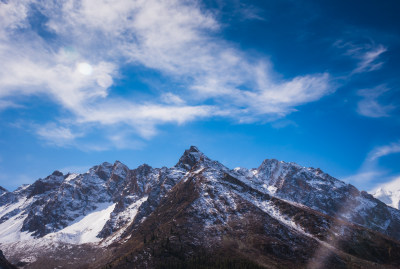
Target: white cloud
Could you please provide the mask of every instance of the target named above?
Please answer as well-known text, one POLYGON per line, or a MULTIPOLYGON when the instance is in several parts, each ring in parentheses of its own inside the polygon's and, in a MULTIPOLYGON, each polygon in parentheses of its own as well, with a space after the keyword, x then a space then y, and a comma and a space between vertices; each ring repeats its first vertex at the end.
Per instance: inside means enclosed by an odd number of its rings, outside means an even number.
POLYGON ((390 171, 383 170, 379 165, 379 159, 385 156, 393 154, 400 153, 400 142, 394 142, 387 145, 378 146, 371 150, 367 155, 363 163, 356 174, 344 178, 345 181, 354 183, 360 186, 366 186, 362 189, 370 189, 373 187, 371 183, 375 181, 378 177, 382 181, 388 181, 391 177, 388 175, 390 171))
POLYGON ((384 171, 361 171, 356 174, 347 177, 343 179, 345 182, 349 182, 353 184, 355 184, 359 186, 366 186, 362 188, 362 190, 369 189, 371 189, 370 188, 369 184, 378 178, 382 178, 382 176, 386 174, 385 173, 384 171))
POLYGON ((161 99, 164 103, 169 104, 177 105, 181 105, 185 103, 185 101, 180 97, 179 96, 169 92, 168 92, 161 95, 161 99))
POLYGON ((387 51, 386 47, 380 44, 376 44, 373 42, 361 44, 356 44, 352 42, 346 42, 342 40, 337 40, 333 45, 338 48, 346 50, 345 55, 350 56, 358 61, 357 66, 353 70, 349 76, 359 73, 369 72, 374 71, 379 69, 383 66, 384 62, 379 60, 380 56, 387 51))
POLYGON ((9 1, 8 3, 0 2, 0 39, 6 38, 7 32, 14 30, 18 28, 26 26, 26 22, 27 14, 29 9, 28 4, 29 6, 30 1, 20 1, 16 0, 14 1, 9 1))
POLYGON ((133 150, 141 149, 143 148, 145 144, 141 141, 133 139, 131 139, 129 133, 119 132, 113 134, 109 136, 109 140, 112 141, 114 147, 118 149, 135 149, 133 150))
POLYGON ((266 14, 260 9, 254 6, 241 3, 240 4, 239 2, 240 6, 237 11, 243 19, 248 20, 259 20, 264 21, 265 19, 266 14))
POLYGON ((134 104, 127 102, 120 101, 118 102, 109 102, 99 105, 100 109, 97 107, 84 107, 79 112, 79 123, 100 123, 104 125, 112 125, 116 123, 123 123, 134 127, 140 135, 145 138, 150 138, 156 134, 155 126, 158 124, 162 124, 171 123, 180 124, 200 118, 215 114, 214 107, 206 106, 181 106, 169 105, 147 104, 134 104))
POLYGON ((400 190, 400 176, 397 176, 390 178, 390 180, 386 181, 383 183, 378 183, 376 187, 369 192, 375 192, 380 188, 386 190, 392 191, 392 190, 396 192, 396 191, 400 190))
POLYGON ((381 117, 386 117, 390 116, 390 112, 395 108, 393 105, 383 105, 379 102, 378 98, 386 92, 390 90, 386 88, 386 87, 382 85, 371 89, 364 89, 358 91, 358 95, 364 98, 358 102, 357 108, 357 112, 361 115, 368 117, 378 118, 381 117))
MULTIPOLYGON (((73 115, 75 124, 97 123, 104 126, 116 124, 124 124, 133 127, 139 135, 148 138, 156 134, 157 125, 168 123, 181 124, 201 118, 218 116, 234 118, 239 121, 267 120, 282 117, 294 111, 296 106, 317 100, 333 91, 328 73, 304 75, 285 80, 278 80, 267 58, 254 57, 240 50, 233 44, 217 37, 221 26, 213 13, 207 11, 196 1, 173 0, 169 1, 153 0, 116 0, 111 2, 107 0, 67 0, 62 2, 52 1, 18 1, 0 2, 2 21, 7 22, 0 25, 0 61, 4 67, 0 71, 0 98, 10 98, 14 96, 43 94, 50 97, 73 115), (109 95, 110 88, 120 75, 118 70, 127 64, 136 65, 157 71, 171 79, 178 86, 175 92, 160 93, 160 97, 143 102, 117 99, 109 95), (45 39, 29 27, 30 9, 34 6, 48 20, 42 27, 53 37, 45 39), (204 101, 212 99, 214 106, 204 105, 204 101)), ((63 132, 47 134, 47 140, 58 135, 67 140, 65 126, 63 132)), ((374 61, 372 53, 369 57, 368 65, 374 61)), ((40 132, 41 136, 46 137, 45 133, 40 132)))
POLYGON ((3 110, 10 108, 22 108, 23 106, 7 100, 1 100, 0 98, 0 111, 3 110))
POLYGON ((388 145, 381 146, 377 147, 370 152, 368 156, 368 160, 373 161, 377 160, 380 158, 391 154, 400 153, 400 142, 395 142, 388 145))
POLYGON ((375 47, 374 47, 362 54, 357 57, 361 60, 360 61, 357 67, 353 72, 354 73, 368 72, 380 69, 383 64, 383 62, 381 61, 377 61, 379 57, 382 53, 386 52, 387 50, 384 46, 380 45, 379 45, 375 47))
POLYGON ((82 134, 76 134, 71 131, 71 129, 53 124, 46 124, 48 125, 41 126, 37 128, 36 133, 36 134, 47 142, 51 144, 53 144, 57 146, 66 146, 70 144, 74 143, 75 138, 82 136, 82 134))

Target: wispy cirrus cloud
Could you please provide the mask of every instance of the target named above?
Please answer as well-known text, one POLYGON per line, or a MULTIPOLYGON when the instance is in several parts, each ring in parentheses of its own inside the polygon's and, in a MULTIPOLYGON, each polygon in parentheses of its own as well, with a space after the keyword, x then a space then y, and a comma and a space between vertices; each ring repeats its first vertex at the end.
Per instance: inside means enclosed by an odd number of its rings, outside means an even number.
POLYGON ((380 102, 379 98, 390 90, 384 85, 381 85, 371 89, 363 89, 358 91, 358 95, 363 98, 358 102, 357 107, 357 112, 361 115, 368 117, 377 118, 382 117, 386 117, 390 116, 390 112, 397 108, 391 104, 385 105, 380 102))
POLYGON ((370 161, 374 161, 379 159, 380 158, 391 154, 400 153, 400 141, 396 142, 394 142, 387 145, 377 147, 370 152, 367 159, 370 161))
MULTIPOLYGON (((214 12, 206 11, 199 2, 144 0, 131 1, 117 0, 111 4, 105 0, 69 0, 61 2, 51 1, 16 1, 0 2, 1 21, 0 32, 0 60, 5 67, 0 72, 0 100, 22 95, 47 95, 68 112, 69 121, 76 125, 95 123, 104 126, 120 124, 133 128, 139 136, 149 138, 157 134, 157 126, 166 123, 181 124, 201 118, 220 117, 232 118, 240 122, 277 119, 295 111, 297 106, 317 100, 333 92, 328 73, 302 75, 288 79, 277 79, 278 75, 271 69, 272 65, 266 57, 256 57, 240 50, 234 44, 219 37, 222 26, 216 19, 214 12), (160 97, 143 101, 118 99, 110 96, 115 79, 119 77, 121 68, 127 65, 138 66, 159 72, 170 79, 173 84, 177 86, 174 92, 161 92, 160 97), (40 16, 41 32, 31 25, 40 16), (212 105, 205 104, 211 100, 212 105)), ((61 126, 48 133, 39 130, 36 134, 49 140, 53 139, 56 146, 77 138, 65 126, 61 126)), ((366 66, 373 62, 365 60, 366 66)))
POLYGON ((381 55, 382 54, 388 50, 383 46, 382 45, 378 45, 365 52, 360 54, 356 53, 355 55, 360 61, 356 69, 354 69, 353 73, 369 72, 372 71, 380 69, 384 63, 383 61, 378 61, 378 59, 381 55))
POLYGON ((334 43, 335 47, 345 50, 345 55, 349 56, 357 60, 357 66, 352 70, 351 75, 359 73, 369 72, 374 71, 380 69, 383 65, 385 62, 379 59, 381 55, 387 51, 387 48, 381 44, 376 44, 373 42, 358 44, 351 42, 346 42, 342 40, 339 40, 334 43))
POLYGON ((367 155, 365 159, 358 172, 355 174, 345 178, 346 181, 360 184, 365 186, 364 190, 365 189, 372 189, 371 182, 375 181, 375 184, 377 184, 377 178, 381 179, 383 182, 392 180, 393 176, 389 176, 389 172, 383 169, 379 165, 379 160, 383 157, 398 153, 400 153, 400 141, 396 141, 386 145, 378 146, 372 149, 367 155))
POLYGON ((167 104, 171 104, 180 105, 184 104, 185 102, 182 98, 177 95, 174 94, 170 92, 166 92, 168 93, 163 93, 161 96, 161 101, 167 104))
POLYGON ((3 110, 11 108, 22 108, 23 106, 11 101, 7 100, 0 100, 0 111, 3 110))
POLYGON ((78 137, 82 136, 84 134, 79 134, 72 131, 70 128, 62 126, 58 126, 54 123, 50 123, 42 126, 37 126, 36 131, 37 135, 48 143, 52 145, 61 146, 67 146, 73 144, 75 139, 78 137))

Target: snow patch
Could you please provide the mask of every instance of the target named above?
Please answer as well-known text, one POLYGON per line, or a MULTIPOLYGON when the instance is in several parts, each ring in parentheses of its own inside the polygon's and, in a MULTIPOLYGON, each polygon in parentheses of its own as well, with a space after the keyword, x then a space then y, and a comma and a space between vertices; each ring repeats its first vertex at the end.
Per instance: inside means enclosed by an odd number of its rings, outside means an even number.
POLYGON ((21 232, 21 228, 22 228, 25 217, 20 213, 0 224, 0 243, 2 244, 7 243, 11 243, 20 241, 24 240, 28 240, 32 239, 30 233, 26 232, 21 232))
POLYGON ((266 188, 266 184, 264 184, 263 187, 267 189, 269 192, 269 193, 274 194, 275 194, 278 189, 277 187, 271 185, 267 187, 266 188))
POLYGON ((79 218, 76 222, 57 232, 51 233, 44 237, 56 241, 60 241, 66 243, 76 244, 91 243, 99 242, 102 239, 97 237, 97 236, 104 226, 107 221, 110 217, 111 212, 113 211, 116 204, 105 203, 99 204, 97 210, 83 217, 79 218))
POLYGON ((33 202, 33 198, 28 199, 24 198, 20 198, 17 202, 5 205, 0 207, 0 218, 2 218, 9 213, 15 215, 10 217, 2 223, 0 223, 0 244, 6 243, 10 243, 19 241, 24 240, 28 240, 32 238, 29 232, 21 232, 24 220, 26 217, 22 209, 33 202), (13 214, 12 211, 17 211, 13 214))
POLYGON ((76 178, 79 174, 71 174, 63 181, 68 182, 76 178))
POLYGON ((148 196, 146 196, 142 198, 131 204, 127 209, 120 213, 117 217, 120 218, 128 219, 129 220, 127 224, 122 227, 117 231, 110 236, 105 239, 102 243, 103 246, 107 246, 121 238, 122 235, 125 230, 130 226, 136 215, 141 204, 147 200, 148 196))
POLYGON ((249 194, 243 193, 239 193, 235 192, 249 202, 256 206, 269 215, 284 225, 306 236, 311 238, 316 239, 314 236, 308 233, 294 221, 288 216, 281 213, 279 209, 270 201, 267 200, 261 201, 257 199, 249 194))

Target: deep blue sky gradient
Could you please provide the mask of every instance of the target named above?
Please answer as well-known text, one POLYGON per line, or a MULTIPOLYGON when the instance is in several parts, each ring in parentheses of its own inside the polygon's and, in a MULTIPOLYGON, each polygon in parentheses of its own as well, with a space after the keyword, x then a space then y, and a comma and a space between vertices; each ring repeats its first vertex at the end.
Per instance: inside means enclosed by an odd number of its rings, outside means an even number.
MULTIPOLYGON (((173 166, 185 149, 194 144, 207 155, 231 168, 242 166, 250 168, 257 167, 266 158, 274 158, 307 166, 318 167, 333 176, 353 184, 358 188, 368 190, 380 183, 394 179, 400 175, 400 150, 394 150, 372 161, 367 160, 376 149, 386 146, 394 148, 400 143, 400 16, 400 1, 387 1, 208 1, 200 2, 202 11, 211 12, 222 27, 209 35, 223 40, 250 57, 270 59, 275 78, 283 80, 303 75, 328 72, 331 78, 332 93, 321 98, 295 107, 293 112, 272 121, 267 117, 245 123, 241 123, 231 118, 216 116, 198 119, 180 124, 170 123, 158 125, 156 135, 150 138, 144 138, 131 131, 132 127, 122 123, 117 123, 105 128, 89 122, 83 129, 86 135, 77 138, 78 144, 56 145, 45 140, 34 133, 37 127, 56 121, 62 122, 65 117, 74 115, 45 94, 7 96, 2 100, 12 100, 17 106, 0 110, 0 185, 12 191, 23 183, 31 183, 39 177, 44 177, 56 170, 82 172, 99 163, 120 160, 133 169, 144 162, 154 167, 173 166), (386 86, 387 92, 372 98, 382 107, 391 106, 386 115, 374 117, 364 115, 357 110, 359 103, 364 98, 359 91, 363 89, 372 89, 386 86), (374 61, 383 63, 377 70, 352 73, 359 65, 362 55, 380 45, 387 49, 374 61), (110 145, 105 136, 124 132, 128 146, 108 146, 103 149, 86 148, 82 145, 110 145), (375 177, 364 179, 359 175, 365 172, 375 172, 375 177), (359 56, 349 53, 352 46, 359 49, 359 56)), ((118 66, 119 73, 109 91, 109 97, 146 102, 156 99, 164 92, 183 92, 187 86, 174 76, 131 62, 118 66)), ((34 9, 30 16, 31 31, 39 33, 44 42, 53 42, 55 34, 45 30, 46 16, 34 9)), ((213 105, 216 101, 208 98, 202 104, 213 105)), ((0 93, 5 86, 0 84, 0 93)))

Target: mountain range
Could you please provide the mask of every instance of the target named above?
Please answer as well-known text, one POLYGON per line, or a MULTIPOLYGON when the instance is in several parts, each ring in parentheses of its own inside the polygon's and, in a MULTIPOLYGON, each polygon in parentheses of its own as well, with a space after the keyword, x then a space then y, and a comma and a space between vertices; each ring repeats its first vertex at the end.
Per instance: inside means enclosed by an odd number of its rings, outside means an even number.
MULTIPOLYGON (((297 164, 270 159, 265 159, 257 169, 239 168, 231 169, 211 159, 192 145, 182 156, 174 167, 153 168, 144 164, 132 170, 117 160, 113 165, 106 162, 93 167, 83 174, 64 174, 58 171, 29 185, 24 185, 12 192, 0 188, 0 248, 9 262, 21 268, 294 268, 400 268, 400 210, 388 205, 366 192, 330 176, 319 169, 303 167, 297 164)), ((5 268, 13 268, 11 264, 1 265, 5 268)))

